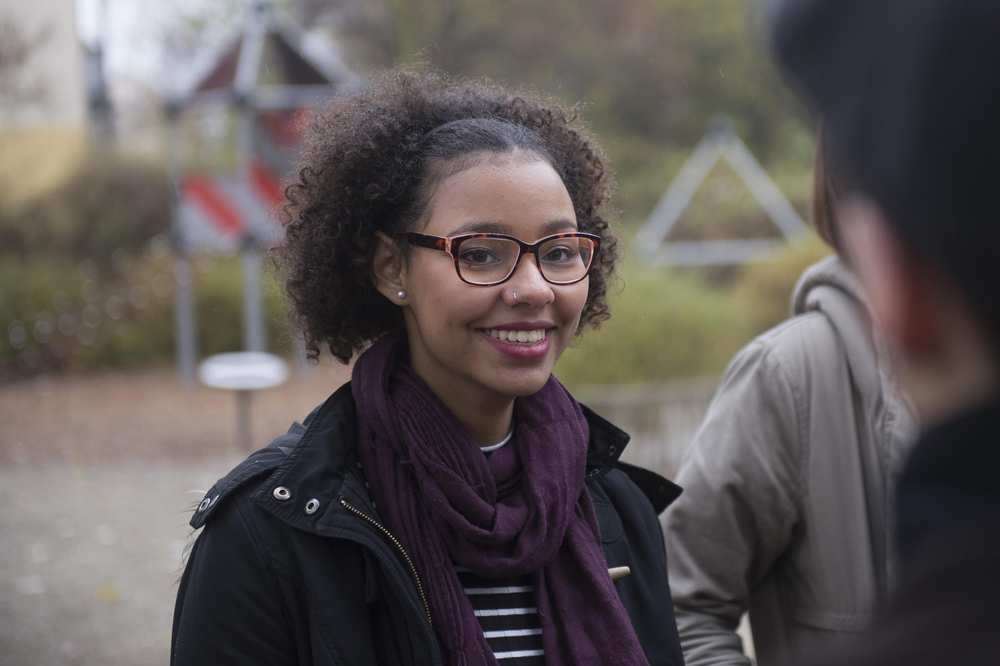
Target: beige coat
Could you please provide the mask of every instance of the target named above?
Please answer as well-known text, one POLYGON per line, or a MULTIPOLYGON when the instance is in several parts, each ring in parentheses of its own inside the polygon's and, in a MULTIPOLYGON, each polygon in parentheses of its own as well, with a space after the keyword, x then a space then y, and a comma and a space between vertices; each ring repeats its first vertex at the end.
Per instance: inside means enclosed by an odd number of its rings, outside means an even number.
POLYGON ((894 478, 915 431, 913 419, 883 370, 857 282, 835 257, 807 269, 795 291, 792 318, 754 340, 734 358, 686 456, 677 481, 686 490, 668 512, 666 537, 677 622, 687 666, 749 664, 735 630, 742 613, 749 611, 758 663, 765 666, 784 660, 800 644, 813 639, 830 640, 862 630, 891 585, 893 576, 890 497, 894 478))

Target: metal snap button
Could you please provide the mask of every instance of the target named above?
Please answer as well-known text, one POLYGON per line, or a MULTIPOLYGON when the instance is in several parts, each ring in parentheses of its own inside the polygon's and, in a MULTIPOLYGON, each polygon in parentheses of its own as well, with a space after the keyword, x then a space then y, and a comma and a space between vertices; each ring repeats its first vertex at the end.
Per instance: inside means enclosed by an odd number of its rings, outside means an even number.
POLYGON ((206 496, 200 503, 198 507, 198 511, 201 512, 205 511, 212 504, 211 500, 206 496))
POLYGON ((274 498, 280 501, 285 501, 291 498, 291 493, 288 488, 283 486, 279 486, 274 489, 272 494, 274 498))
POLYGON ((305 513, 309 515, 315 514, 320 505, 319 499, 313 498, 306 503, 305 508, 305 513))

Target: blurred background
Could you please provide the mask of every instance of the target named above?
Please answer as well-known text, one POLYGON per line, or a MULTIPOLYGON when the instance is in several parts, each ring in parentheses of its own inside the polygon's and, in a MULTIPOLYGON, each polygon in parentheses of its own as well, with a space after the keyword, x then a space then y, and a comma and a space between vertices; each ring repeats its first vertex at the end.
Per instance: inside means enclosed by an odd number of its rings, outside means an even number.
POLYGON ((0 664, 163 664, 168 658, 171 612, 192 503, 250 447, 262 446, 349 377, 350 370, 328 359, 309 366, 287 321, 285 301, 265 259, 266 249, 281 238, 275 210, 310 109, 386 67, 408 62, 538 90, 576 105, 606 150, 617 177, 616 219, 624 257, 611 300, 613 318, 567 351, 556 371, 581 399, 634 434, 627 458, 672 475, 730 356, 752 337, 787 316, 791 289, 800 271, 828 251, 807 227, 814 140, 797 107, 773 71, 760 38, 763 18, 751 2, 728 0, 291 0, 189 0, 161 3, 114 0, 0 0, 0 514, 0 664), (236 394, 199 383, 197 365, 214 354, 243 350, 267 351, 285 360, 288 379, 253 395, 249 433, 240 434, 236 394))

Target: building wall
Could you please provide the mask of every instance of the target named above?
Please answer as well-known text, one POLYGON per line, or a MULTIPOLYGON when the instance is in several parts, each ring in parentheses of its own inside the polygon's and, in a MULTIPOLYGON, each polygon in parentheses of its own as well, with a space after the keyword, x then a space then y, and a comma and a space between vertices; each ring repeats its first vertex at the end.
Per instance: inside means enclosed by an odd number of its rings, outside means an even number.
POLYGON ((86 120, 85 89, 82 51, 78 37, 74 0, 0 0, 0 22, 11 22, 20 34, 38 41, 27 63, 15 72, 20 81, 31 84, 38 83, 43 94, 39 100, 4 100, 0 105, 0 129, 50 127, 54 129, 82 128, 86 120))

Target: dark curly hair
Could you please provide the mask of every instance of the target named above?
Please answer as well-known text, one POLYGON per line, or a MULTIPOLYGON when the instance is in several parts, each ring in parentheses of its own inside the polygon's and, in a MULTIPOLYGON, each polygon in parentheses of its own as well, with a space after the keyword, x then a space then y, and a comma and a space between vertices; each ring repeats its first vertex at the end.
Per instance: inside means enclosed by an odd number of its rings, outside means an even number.
POLYGON ((605 294, 617 259, 617 244, 601 211, 610 198, 611 184, 602 153, 580 125, 576 113, 554 102, 525 94, 516 94, 494 84, 452 80, 435 73, 395 70, 371 81, 362 91, 336 98, 311 122, 295 180, 285 189, 285 241, 273 251, 293 307, 293 319, 303 333, 310 357, 316 359, 324 343, 333 355, 345 363, 375 338, 404 326, 400 310, 376 290, 371 269, 377 231, 391 233, 414 228, 424 212, 436 182, 481 160, 483 153, 506 153, 518 148, 539 155, 560 175, 572 200, 580 230, 601 235, 602 245, 591 271, 588 296, 580 324, 595 326, 610 316, 605 294))

